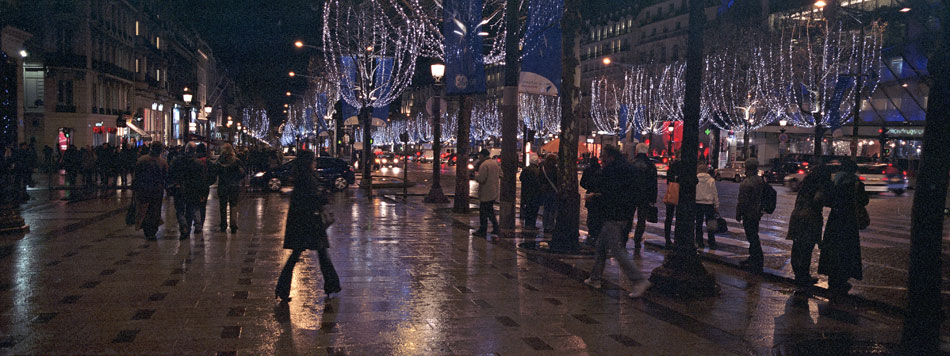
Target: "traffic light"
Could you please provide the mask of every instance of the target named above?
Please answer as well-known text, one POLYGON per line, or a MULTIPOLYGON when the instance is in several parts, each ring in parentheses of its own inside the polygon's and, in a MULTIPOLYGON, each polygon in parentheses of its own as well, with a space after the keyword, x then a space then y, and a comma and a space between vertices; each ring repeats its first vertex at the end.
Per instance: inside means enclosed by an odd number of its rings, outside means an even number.
POLYGON ((888 139, 888 133, 890 129, 885 127, 883 127, 878 130, 879 134, 879 140, 882 142, 882 146, 888 139))

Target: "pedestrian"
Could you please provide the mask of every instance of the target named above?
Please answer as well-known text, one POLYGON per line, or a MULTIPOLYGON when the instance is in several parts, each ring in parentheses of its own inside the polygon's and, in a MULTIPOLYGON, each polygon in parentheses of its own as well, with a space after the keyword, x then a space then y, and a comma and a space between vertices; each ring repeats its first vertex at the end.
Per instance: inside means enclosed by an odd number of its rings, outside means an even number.
POLYGON ((210 171, 210 166, 208 162, 208 152, 207 147, 204 143, 200 142, 197 145, 195 155, 195 160, 201 168, 201 175, 203 178, 205 184, 200 186, 198 193, 200 199, 198 203, 194 231, 195 234, 200 234, 203 228, 206 215, 206 212, 208 197, 210 193, 210 187, 214 182, 214 178, 210 171))
POLYGON ((540 168, 540 183, 541 201, 544 207, 542 219, 544 233, 549 234, 553 232, 555 227, 558 207, 558 193, 557 156, 554 154, 548 154, 545 158, 540 168))
MULTIPOLYGON (((715 219, 718 215, 719 199, 715 179, 711 177, 708 171, 708 165, 704 162, 700 161, 697 167, 697 180, 695 204, 696 209, 695 222, 695 236, 697 245, 701 248, 705 248, 705 244, 703 240, 703 226, 706 221, 710 219, 715 219)), ((709 248, 714 250, 718 247, 715 240, 715 231, 707 231, 709 248)))
POLYGON ((130 173, 133 171, 138 155, 135 149, 127 143, 123 147, 119 155, 119 169, 118 173, 123 185, 127 187, 130 186, 129 177, 130 173))
POLYGON ((800 186, 793 210, 791 214, 788 226, 787 239, 792 240, 791 262, 796 284, 805 286, 817 283, 818 279, 811 276, 811 264, 814 247, 821 241, 823 222, 823 197, 831 192, 831 179, 830 168, 826 165, 821 165, 815 171, 804 178, 800 186))
POLYGON ((664 230, 665 244, 666 249, 672 249, 673 244, 672 235, 672 229, 679 197, 679 187, 682 168, 682 164, 679 158, 679 152, 677 152, 674 159, 670 160, 667 171, 667 192, 664 198, 665 212, 664 230))
POLYGON ((146 240, 155 240, 158 228, 161 224, 162 201, 166 184, 166 179, 169 169, 167 162, 161 156, 164 147, 161 142, 156 141, 151 144, 149 154, 141 157, 137 160, 133 177, 133 187, 136 215, 136 227, 143 230, 146 240))
POLYGON ((540 199, 541 192, 540 171, 538 163, 529 161, 529 165, 522 169, 519 179, 521 183, 521 203, 523 207, 521 212, 523 227, 526 230, 534 231, 537 230, 536 224, 538 212, 541 204, 540 199))
POLYGON ((215 165, 215 176, 218 181, 218 185, 217 190, 219 199, 220 225, 220 231, 225 232, 230 225, 231 234, 238 231, 238 205, 241 183, 245 174, 245 169, 243 164, 236 156, 233 147, 229 144, 225 143, 221 148, 221 153, 215 165))
POLYGON ((207 176, 195 157, 197 145, 193 142, 189 142, 185 147, 184 153, 176 157, 169 168, 169 181, 171 194, 174 198, 174 203, 179 230, 179 240, 189 239, 194 223, 200 219, 199 209, 201 205, 202 193, 207 197, 207 176))
POLYGON ((88 146, 84 146, 81 152, 83 181, 86 188, 91 191, 97 185, 96 164, 96 160, 95 151, 88 146))
MULTIPOLYGON (((603 225, 604 207, 598 196, 591 196, 584 201, 588 212, 587 217, 588 236, 585 242, 589 246, 594 247, 603 225)), ((584 169, 579 185, 587 191, 594 189, 600 184, 602 184, 602 168, 597 157, 592 157, 587 168, 584 169)))
POLYGON ((643 234, 644 234, 649 211, 652 210, 657 198, 657 175, 656 166, 650 161, 646 155, 649 149, 648 145, 642 143, 637 145, 635 150, 636 154, 632 166, 634 173, 635 204, 637 221, 634 233, 634 247, 635 251, 642 249, 643 234))
POLYGON ((613 146, 604 146, 602 158, 604 163, 601 182, 595 186, 593 190, 587 192, 588 196, 597 197, 605 205, 603 226, 597 239, 596 254, 590 277, 583 282, 595 288, 600 288, 602 284, 601 280, 608 255, 613 257, 626 277, 635 283, 629 297, 638 298, 650 287, 650 283, 638 270, 628 258, 626 249, 621 239, 630 230, 626 229, 627 223, 632 220, 636 211, 638 202, 636 183, 636 171, 631 165, 627 164, 620 150, 613 146))
POLYGON ((326 225, 321 214, 328 201, 326 192, 315 173, 316 163, 312 152, 305 151, 295 160, 293 175, 295 184, 292 194, 287 218, 283 248, 292 250, 279 276, 275 290, 275 297, 280 299, 282 303, 289 302, 293 271, 303 250, 317 250, 321 271, 324 281, 324 291, 328 296, 341 291, 340 281, 328 253, 329 244, 326 225))
POLYGON ((43 155, 44 168, 44 172, 49 173, 53 172, 54 168, 53 163, 53 149, 49 145, 45 145, 42 151, 43 155))
POLYGON ((69 145, 63 154, 63 167, 66 173, 66 182, 69 187, 74 188, 77 183, 77 179, 82 169, 82 155, 75 145, 69 145))
POLYGON ((736 209, 736 220, 742 223, 746 238, 749 243, 749 258, 739 263, 741 266, 755 272, 762 272, 764 258, 759 237, 759 223, 763 213, 762 207, 763 195, 767 182, 757 174, 759 164, 756 158, 745 159, 744 165, 746 177, 739 186, 736 209))
POLYGON ((100 179, 99 179, 102 189, 106 189, 111 186, 113 182, 115 158, 114 151, 109 143, 105 143, 97 148, 96 168, 99 174, 100 179))
POLYGON ((479 229, 472 235, 478 237, 486 237, 488 221, 492 223, 492 234, 499 235, 497 219, 495 215, 494 206, 499 194, 499 187, 501 174, 501 170, 497 162, 489 157, 491 153, 486 149, 482 149, 479 153, 480 160, 476 174, 475 180, 479 185, 478 191, 479 205, 479 229))
POLYGON ((862 210, 866 214, 865 207, 869 201, 864 185, 855 174, 857 170, 856 164, 849 159, 844 159, 841 163, 840 172, 836 174, 833 180, 833 187, 828 194, 824 194, 824 200, 823 205, 831 208, 820 247, 821 251, 819 260, 818 273, 829 276, 829 290, 834 295, 846 295, 852 286, 847 279, 852 278, 859 280, 863 278, 859 233, 858 211, 862 210))

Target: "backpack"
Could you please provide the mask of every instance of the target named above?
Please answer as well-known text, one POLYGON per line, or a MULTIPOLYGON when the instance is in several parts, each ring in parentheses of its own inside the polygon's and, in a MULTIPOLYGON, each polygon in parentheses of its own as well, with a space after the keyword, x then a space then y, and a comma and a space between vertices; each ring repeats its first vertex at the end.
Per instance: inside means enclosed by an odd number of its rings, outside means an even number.
POLYGON ((761 209, 766 213, 771 214, 775 211, 777 203, 777 192, 772 186, 767 183, 763 182, 763 188, 761 204, 761 209))

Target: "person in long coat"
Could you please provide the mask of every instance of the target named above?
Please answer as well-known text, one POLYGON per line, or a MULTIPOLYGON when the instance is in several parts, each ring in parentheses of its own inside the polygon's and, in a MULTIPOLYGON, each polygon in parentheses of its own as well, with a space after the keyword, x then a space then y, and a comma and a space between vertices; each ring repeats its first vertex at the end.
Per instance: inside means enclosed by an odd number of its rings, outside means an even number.
POLYGON ((790 219, 786 238, 793 241, 791 256, 791 262, 796 284, 803 285, 812 285, 818 280, 810 275, 810 269, 814 247, 821 240, 822 228, 824 224, 822 198, 825 194, 830 194, 832 181, 829 167, 822 165, 814 172, 805 177, 799 190, 790 219))
POLYGON ((829 291, 835 294, 846 294, 852 286, 847 282, 850 277, 861 281, 863 276, 859 238, 859 228, 857 218, 857 209, 867 205, 869 200, 863 184, 859 180, 855 173, 857 168, 854 162, 846 159, 842 162, 841 171, 834 177, 834 185, 830 193, 824 196, 824 205, 832 208, 825 229, 823 239, 820 244, 821 254, 819 260, 818 273, 829 276, 829 291))
POLYGON ((324 291, 328 295, 341 291, 340 281, 328 253, 329 244, 326 228, 320 216, 323 206, 328 203, 325 191, 322 187, 315 172, 316 164, 313 153, 309 151, 303 151, 296 160, 293 174, 295 185, 292 194, 286 222, 286 227, 283 248, 292 250, 290 255, 280 274, 275 291, 275 296, 285 303, 291 300, 290 295, 292 276, 295 266, 303 250, 317 250, 320 266, 324 281, 324 291))
POLYGON ((167 162, 161 156, 164 147, 160 141, 151 143, 149 154, 139 158, 134 169, 133 186, 136 215, 136 225, 139 230, 143 228, 146 240, 155 240, 158 228, 161 224, 161 214, 163 198, 166 185, 166 180, 169 169, 167 162))

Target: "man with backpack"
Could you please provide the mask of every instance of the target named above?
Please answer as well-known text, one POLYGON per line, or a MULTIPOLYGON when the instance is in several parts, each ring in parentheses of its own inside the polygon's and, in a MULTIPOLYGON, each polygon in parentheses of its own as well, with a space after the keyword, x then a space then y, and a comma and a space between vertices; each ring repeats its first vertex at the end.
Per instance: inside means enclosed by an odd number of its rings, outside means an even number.
POLYGON ((758 234, 759 230, 759 223, 763 212, 770 213, 774 211, 776 196, 774 189, 765 182, 763 178, 758 175, 758 161, 754 158, 749 158, 745 162, 746 177, 740 185, 736 210, 736 220, 742 223, 746 237, 749 243, 749 251, 750 257, 740 263, 741 266, 752 271, 760 272, 763 267, 764 259, 760 241, 758 234))

